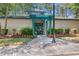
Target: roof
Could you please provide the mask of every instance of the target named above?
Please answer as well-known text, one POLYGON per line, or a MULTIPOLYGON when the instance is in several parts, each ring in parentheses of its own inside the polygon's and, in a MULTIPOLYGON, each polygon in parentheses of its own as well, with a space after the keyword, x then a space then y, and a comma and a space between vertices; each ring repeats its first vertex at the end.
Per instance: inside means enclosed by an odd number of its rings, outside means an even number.
POLYGON ((53 16, 51 15, 30 15, 30 18, 35 19, 47 19, 52 20, 53 16))

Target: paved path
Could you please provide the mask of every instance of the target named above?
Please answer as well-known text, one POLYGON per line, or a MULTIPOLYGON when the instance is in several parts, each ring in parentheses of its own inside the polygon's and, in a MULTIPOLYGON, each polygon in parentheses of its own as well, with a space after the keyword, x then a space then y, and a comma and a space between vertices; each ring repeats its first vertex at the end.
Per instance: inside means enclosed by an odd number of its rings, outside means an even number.
POLYGON ((17 47, 9 47, 11 46, 5 47, 0 47, 0 55, 3 56, 39 56, 37 55, 42 56, 46 56, 51 55, 49 56, 58 55, 79 55, 78 51, 79 53, 79 43, 75 43, 64 41, 66 40, 56 39, 56 42, 58 43, 51 43, 52 39, 53 38, 49 38, 43 35, 44 36, 39 36, 36 38, 35 38, 30 42, 28 44, 16 46, 17 47))

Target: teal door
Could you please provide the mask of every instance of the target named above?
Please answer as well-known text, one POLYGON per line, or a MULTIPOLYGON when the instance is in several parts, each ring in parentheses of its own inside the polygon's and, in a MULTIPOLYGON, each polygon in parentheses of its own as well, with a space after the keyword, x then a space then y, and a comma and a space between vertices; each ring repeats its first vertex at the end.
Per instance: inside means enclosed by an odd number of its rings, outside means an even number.
POLYGON ((43 23, 35 23, 35 33, 38 35, 42 35, 43 33, 43 23))

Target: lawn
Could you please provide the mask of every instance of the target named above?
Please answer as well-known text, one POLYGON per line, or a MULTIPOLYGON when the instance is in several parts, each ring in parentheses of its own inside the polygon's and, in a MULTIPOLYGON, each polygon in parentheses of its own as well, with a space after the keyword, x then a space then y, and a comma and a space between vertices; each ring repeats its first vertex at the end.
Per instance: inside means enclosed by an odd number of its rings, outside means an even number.
POLYGON ((10 38, 8 39, 0 39, 0 46, 4 46, 11 45, 17 44, 15 45, 20 44, 26 43, 32 40, 33 39, 25 38, 10 38))

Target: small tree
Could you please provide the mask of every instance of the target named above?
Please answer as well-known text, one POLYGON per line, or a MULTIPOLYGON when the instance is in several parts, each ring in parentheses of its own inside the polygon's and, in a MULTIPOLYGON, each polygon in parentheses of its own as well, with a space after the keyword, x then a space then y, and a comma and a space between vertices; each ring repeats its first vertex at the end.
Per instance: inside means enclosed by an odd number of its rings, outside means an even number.
POLYGON ((4 34, 8 34, 6 32, 7 27, 7 23, 9 11, 13 9, 13 6, 16 4, 11 4, 7 3, 3 4, 5 3, 1 3, 0 6, 0 14, 1 16, 5 16, 5 23, 4 30, 4 34))

